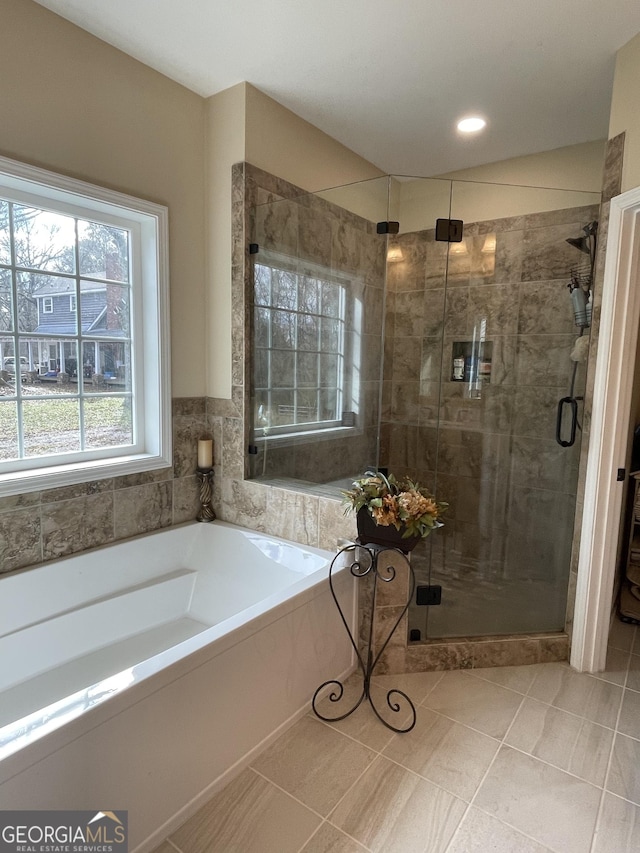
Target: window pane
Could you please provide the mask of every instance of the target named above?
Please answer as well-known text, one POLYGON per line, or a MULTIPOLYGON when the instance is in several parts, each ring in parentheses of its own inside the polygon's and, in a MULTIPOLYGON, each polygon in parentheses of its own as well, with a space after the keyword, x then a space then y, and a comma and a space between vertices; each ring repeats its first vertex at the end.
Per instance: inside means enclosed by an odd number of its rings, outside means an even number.
POLYGON ((339 345, 340 335, 340 328, 341 324, 338 319, 324 318, 322 320, 321 349, 326 352, 338 352, 340 349, 339 345))
POLYGON ((0 331, 11 331, 13 327, 12 296, 11 277, 10 271, 0 269, 0 331))
POLYGON ((11 263, 10 235, 9 222, 9 203, 0 199, 0 263, 7 264, 11 263))
POLYGON ((254 338, 256 346, 267 347, 269 346, 269 332, 271 312, 267 309, 263 308, 256 308, 255 311, 254 334, 254 338))
POLYGON ((78 451, 80 447, 79 403, 77 399, 52 398, 45 400, 27 400, 23 401, 24 442, 25 456, 30 457, 78 451))
POLYGON ((298 315, 298 350, 317 351, 319 346, 318 323, 318 318, 308 315, 298 315))
POLYGON ((254 380, 256 388, 264 389, 268 387, 268 363, 269 353, 267 349, 256 349, 254 356, 254 380))
POLYGON ((272 347, 281 349, 288 348, 295 348, 295 315, 284 311, 272 311, 272 347))
POLYGON ((14 204, 13 209, 13 219, 16 265, 33 269, 75 273, 75 221, 72 217, 14 204))
POLYGON ((85 392, 99 392, 112 391, 116 393, 131 390, 131 354, 129 344, 124 342, 85 341, 83 343, 83 366, 84 388, 85 392))
POLYGON ((294 368, 295 354, 291 351, 277 351, 272 351, 271 358, 271 386, 274 388, 294 388, 294 368))
POLYGON ((14 401, 4 400, 0 399, 0 436, 2 436, 0 443, 0 460, 5 461, 18 458, 19 449, 18 444, 17 405, 14 401))
POLYGON ((83 403, 84 409, 85 445, 87 449, 110 447, 132 444, 133 440, 133 435, 130 398, 112 396, 114 397, 84 399, 83 403))
POLYGON ((306 277, 301 277, 299 284, 299 310, 308 313, 318 313, 319 307, 318 282, 314 279, 306 277))
POLYGON ((296 381, 297 387, 317 387, 318 383, 318 356, 316 353, 304 352, 299 352, 297 358, 297 362, 296 381))
POLYGON ((275 426, 294 424, 294 391, 290 390, 271 391, 271 425, 275 426))
POLYGON ((270 280, 271 276, 270 269, 256 263, 254 270, 254 284, 255 304, 264 305, 270 305, 270 280))
MULTIPOLYGON (((1 336, 0 339, 0 370, 3 371, 1 377, 4 383, 0 383, 0 396, 15 396, 15 380, 16 362, 13 338, 1 336)), ((3 435, 0 431, 0 437, 3 435)))
POLYGON ((330 354, 322 354, 320 357, 320 385, 324 387, 328 386, 337 387, 338 383, 338 356, 330 354))
POLYGON ((320 393, 320 420, 337 420, 339 417, 337 409, 337 403, 338 395, 336 389, 323 389, 320 393))
POLYGON ((18 327, 20 332, 35 332, 40 334, 71 335, 77 334, 77 313, 71 310, 70 296, 76 293, 75 280, 71 278, 30 273, 17 273, 18 321, 18 327))
POLYGON ((322 309, 321 313, 333 317, 338 317, 340 313, 340 286, 329 282, 323 282, 321 286, 322 305, 322 309))
POLYGON ((317 421, 318 417, 317 392, 310 389, 308 390, 302 390, 298 392, 297 407, 297 423, 303 423, 317 421))
POLYGON ((87 221, 79 220, 78 225, 80 275, 89 276, 121 282, 129 282, 129 235, 127 231, 113 227, 87 221))
POLYGON ((273 307, 295 310, 297 303, 297 278, 295 274, 287 271, 279 270, 274 270, 272 276, 272 299, 271 303, 273 307))
POLYGON ((131 333, 130 310, 130 289, 116 284, 104 284, 93 281, 82 280, 80 284, 81 292, 81 321, 83 334, 92 333, 98 336, 121 337, 130 337, 131 333))

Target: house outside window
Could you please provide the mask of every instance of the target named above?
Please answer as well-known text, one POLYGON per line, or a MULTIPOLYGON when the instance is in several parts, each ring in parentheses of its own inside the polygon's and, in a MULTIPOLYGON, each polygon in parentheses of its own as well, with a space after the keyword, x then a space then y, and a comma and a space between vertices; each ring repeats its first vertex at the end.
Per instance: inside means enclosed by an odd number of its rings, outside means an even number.
POLYGON ((168 281, 166 208, 0 158, 0 368, 13 366, 0 390, 0 495, 152 469, 170 464, 170 401, 168 377, 168 281))

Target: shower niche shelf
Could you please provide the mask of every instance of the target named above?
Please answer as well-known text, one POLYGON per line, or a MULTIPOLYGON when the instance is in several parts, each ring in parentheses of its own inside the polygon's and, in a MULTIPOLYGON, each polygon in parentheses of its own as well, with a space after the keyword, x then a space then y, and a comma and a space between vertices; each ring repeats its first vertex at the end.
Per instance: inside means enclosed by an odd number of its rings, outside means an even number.
POLYGON ((454 382, 461 382, 480 387, 480 383, 490 382, 492 365, 493 341, 454 341, 452 345, 451 364, 451 372, 450 379, 454 382))

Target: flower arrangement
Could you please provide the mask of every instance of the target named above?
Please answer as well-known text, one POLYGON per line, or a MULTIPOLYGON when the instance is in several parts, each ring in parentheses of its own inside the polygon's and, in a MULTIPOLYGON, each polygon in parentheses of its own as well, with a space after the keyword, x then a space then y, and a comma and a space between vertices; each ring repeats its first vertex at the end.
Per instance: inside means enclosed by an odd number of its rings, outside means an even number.
POLYGON ((367 471, 365 476, 354 481, 352 489, 343 491, 343 501, 346 505, 345 514, 351 511, 359 512, 365 507, 377 526, 385 527, 392 526, 398 531, 402 530, 402 538, 418 537, 423 538, 429 535, 432 530, 443 525, 439 518, 449 504, 442 502, 437 502, 430 492, 408 478, 396 479, 392 473, 385 477, 384 473, 367 471))

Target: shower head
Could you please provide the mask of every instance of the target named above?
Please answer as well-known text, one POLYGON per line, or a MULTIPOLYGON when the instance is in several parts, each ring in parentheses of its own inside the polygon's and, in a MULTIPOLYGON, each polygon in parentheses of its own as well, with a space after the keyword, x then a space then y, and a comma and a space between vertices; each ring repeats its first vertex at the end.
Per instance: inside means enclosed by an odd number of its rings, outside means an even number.
POLYGON ((585 253, 590 254, 589 242, 587 237, 580 237, 576 238, 567 238, 565 241, 580 251, 585 253))

